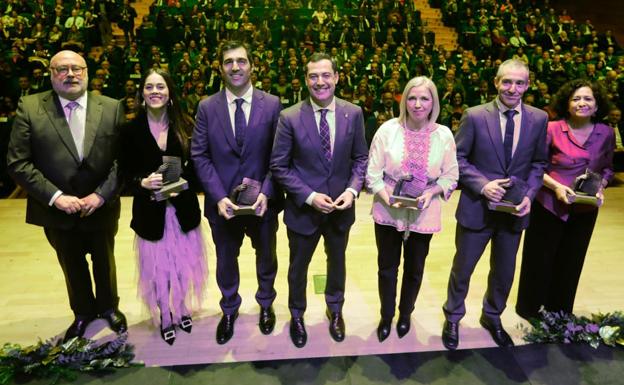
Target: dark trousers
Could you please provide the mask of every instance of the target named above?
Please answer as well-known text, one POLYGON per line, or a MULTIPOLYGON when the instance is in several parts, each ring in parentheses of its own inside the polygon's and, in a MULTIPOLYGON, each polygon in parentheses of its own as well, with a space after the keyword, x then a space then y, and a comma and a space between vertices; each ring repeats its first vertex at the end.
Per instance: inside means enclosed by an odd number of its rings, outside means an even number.
POLYGON ((613 155, 613 161, 614 171, 619 172, 620 172, 624 171, 624 151, 615 151, 613 155))
POLYGON ((345 253, 348 241, 349 229, 342 231, 335 226, 327 223, 320 226, 315 233, 308 235, 303 235, 287 229, 290 253, 288 274, 289 294, 289 309, 293 317, 302 317, 307 307, 306 291, 308 267, 321 236, 324 238, 324 246, 327 257, 325 300, 328 308, 333 312, 341 312, 344 301, 345 282, 346 278, 345 253))
POLYGON ((378 285, 381 308, 381 319, 391 320, 395 313, 398 270, 401 259, 401 252, 403 248, 403 273, 399 306, 399 313, 403 316, 408 316, 413 312, 415 303, 422 281, 426 256, 428 255, 430 241, 433 234, 423 234, 411 232, 407 240, 403 239, 403 232, 399 232, 395 227, 375 224, 375 234, 378 253, 378 285))
POLYGON ((510 230, 508 226, 499 226, 495 223, 487 226, 480 230, 471 230, 457 223, 455 241, 456 249, 448 285, 447 298, 443 308, 447 320, 453 322, 459 322, 466 312, 465 301, 469 286, 471 276, 487 244, 491 240, 490 267, 487 288, 483 302, 483 315, 493 323, 500 324, 500 316, 506 307, 506 303, 513 281, 515 269, 516 255, 522 233, 510 230))
POLYGON ((542 206, 539 202, 535 202, 532 207, 530 225, 526 232, 524 241, 516 311, 521 316, 526 319, 533 318, 539 318, 539 310, 542 305, 549 311, 558 311, 562 310, 568 313, 572 312, 576 292, 584 261, 599 210, 579 212, 572 211, 567 221, 563 221, 542 206))
POLYGON ((240 281, 238 257, 243 240, 246 234, 250 239, 256 255, 256 272, 258 287, 256 294, 256 300, 262 308, 271 306, 276 296, 274 284, 278 266, 276 250, 276 235, 278 227, 277 214, 267 212, 268 218, 260 218, 253 216, 238 216, 226 221, 210 224, 214 244, 216 249, 217 263, 216 277, 219 288, 222 294, 220 305, 224 314, 233 314, 237 312, 241 303, 241 298, 238 292, 240 281))
POLYGON ((76 317, 83 318, 94 317, 107 311, 118 307, 119 300, 117 291, 116 270, 114 255, 114 240, 117 230, 117 224, 91 231, 83 231, 75 229, 69 230, 63 230, 51 228, 43 228, 49 242, 56 252, 58 260, 64 274, 70 305, 76 317), (93 281, 95 285, 95 293, 93 292, 91 276, 86 258, 86 254, 90 254, 93 268, 93 281))

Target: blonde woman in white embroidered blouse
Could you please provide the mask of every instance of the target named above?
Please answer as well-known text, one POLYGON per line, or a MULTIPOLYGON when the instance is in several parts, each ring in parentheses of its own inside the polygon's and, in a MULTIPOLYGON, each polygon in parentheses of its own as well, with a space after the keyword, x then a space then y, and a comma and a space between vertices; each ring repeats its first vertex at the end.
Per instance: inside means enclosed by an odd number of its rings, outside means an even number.
POLYGON ((447 200, 457 185, 458 171, 454 138, 449 128, 435 123, 441 110, 436 88, 431 80, 422 76, 411 79, 405 87, 401 101, 399 117, 385 122, 377 131, 371 144, 367 174, 367 185, 374 195, 372 210, 378 254, 378 282, 381 305, 381 319, 376 332, 380 343, 389 336, 396 305, 396 292, 398 273, 402 249, 404 256, 403 273, 397 327, 397 333, 400 339, 409 331, 411 315, 422 280, 425 261, 433 233, 441 231, 441 199, 447 200), (407 177, 412 181, 405 182, 411 189, 423 191, 418 199, 420 209, 404 207, 399 203, 391 203, 391 196, 397 181, 407 177))

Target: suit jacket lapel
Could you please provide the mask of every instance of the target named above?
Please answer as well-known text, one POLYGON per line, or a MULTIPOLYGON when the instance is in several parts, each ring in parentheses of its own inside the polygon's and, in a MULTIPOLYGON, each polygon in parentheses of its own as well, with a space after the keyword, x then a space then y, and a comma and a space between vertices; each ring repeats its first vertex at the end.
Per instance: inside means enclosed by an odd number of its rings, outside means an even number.
POLYGON ((236 142, 234 135, 234 129, 231 122, 229 113, 229 109, 225 92, 225 89, 220 91, 219 99, 218 97, 217 101, 218 105, 216 110, 218 120, 221 124, 226 140, 232 149, 240 156, 241 151, 236 142))
POLYGON ((76 163, 80 163, 80 161, 77 150, 62 107, 60 101, 54 92, 50 91, 47 95, 43 96, 43 100, 44 111, 48 116, 52 125, 61 139, 61 140, 76 162, 76 163))
POLYGON ((529 111, 522 105, 522 118, 521 122, 520 127, 516 127, 519 135, 518 142, 516 147, 516 151, 512 157, 510 164, 510 168, 513 164, 514 166, 515 153, 522 149, 530 146, 529 140, 530 136, 528 131, 533 127, 533 114, 529 111))
POLYGON ((256 145, 254 141, 255 141, 256 132, 252 129, 259 126, 257 124, 263 115, 264 107, 264 96, 261 92, 254 88, 253 91, 251 108, 246 131, 245 132, 245 137, 242 150, 243 155, 248 147, 256 145))
POLYGON ((343 148, 347 132, 349 128, 348 114, 344 108, 344 102, 340 99, 336 98, 336 108, 335 112, 336 126, 334 140, 334 144, 332 154, 332 168, 339 162, 335 160, 338 154, 342 154, 343 153, 341 149, 343 148))
POLYGON ((500 125, 500 120, 499 111, 494 101, 486 105, 486 112, 485 119, 487 126, 488 131, 493 144, 493 147, 498 158, 500 164, 503 169, 505 169, 505 162, 504 149, 500 125))
POLYGON ((87 158, 93 145, 98 127, 100 123, 101 118, 103 109, 100 100, 96 98, 89 94, 88 97, 85 126, 85 131, 83 149, 83 158, 87 158))
POLYGON ((315 148, 320 161, 329 172, 330 164, 325 157, 322 147, 319 133, 315 117, 315 113, 310 102, 309 98, 302 104, 301 111, 301 117, 300 115, 301 122, 307 136, 312 144, 312 147, 315 148))

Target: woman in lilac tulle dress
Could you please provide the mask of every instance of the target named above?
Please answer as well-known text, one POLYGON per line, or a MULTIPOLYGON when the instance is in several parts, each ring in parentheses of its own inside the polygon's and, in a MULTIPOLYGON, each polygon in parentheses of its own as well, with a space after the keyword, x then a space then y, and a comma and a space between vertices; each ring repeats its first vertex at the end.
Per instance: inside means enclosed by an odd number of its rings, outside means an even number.
POLYGON ((163 186, 162 174, 156 172, 163 162, 163 156, 173 156, 181 158, 183 178, 189 180, 192 176, 189 157, 189 140, 193 125, 192 119, 183 114, 170 74, 158 69, 150 69, 143 78, 138 92, 137 115, 135 120, 124 125, 121 130, 122 136, 120 166, 128 189, 133 195, 131 228, 136 232, 136 248, 138 253, 139 293, 149 309, 155 324, 160 323, 161 338, 170 345, 174 343, 176 336, 176 327, 188 333, 192 330, 191 303, 200 304, 207 275, 205 245, 200 225, 201 213, 196 193, 189 189, 182 191, 166 200, 158 201, 152 199, 152 193, 163 186))

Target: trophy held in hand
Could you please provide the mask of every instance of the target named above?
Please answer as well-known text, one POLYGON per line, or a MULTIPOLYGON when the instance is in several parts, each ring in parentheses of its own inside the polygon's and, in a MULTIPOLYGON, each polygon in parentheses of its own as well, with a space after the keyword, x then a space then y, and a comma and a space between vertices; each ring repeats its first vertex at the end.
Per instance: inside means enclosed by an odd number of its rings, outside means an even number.
POLYGON ((408 175, 400 178, 397 182, 390 198, 390 204, 400 203, 401 207, 405 207, 418 209, 422 209, 422 202, 417 199, 425 191, 427 182, 425 177, 421 179, 413 175, 408 175))
POLYGON ((182 168, 180 157, 170 156, 163 156, 163 164, 157 169, 156 173, 162 174, 162 178, 163 186, 158 190, 152 191, 151 199, 157 201, 162 201, 170 198, 176 195, 180 192, 188 189, 188 182, 183 178, 181 178, 182 168))
POLYGON ((518 211, 516 208, 522 201, 526 195, 528 188, 527 183, 523 180, 512 175, 509 182, 505 187, 506 191, 500 202, 496 202, 488 201, 487 203, 490 210, 508 213, 517 213, 518 211))
POLYGON ((600 206, 602 204, 601 200, 596 196, 602 186, 602 178, 600 174, 596 173, 589 169, 586 169, 585 173, 578 176, 574 182, 573 189, 576 195, 569 195, 568 200, 570 203, 585 204, 596 206, 600 206))
POLYGON ((232 191, 230 195, 230 200, 239 207, 237 210, 233 210, 232 214, 236 216, 241 215, 257 215, 256 209, 252 207, 257 200, 261 190, 261 183, 253 179, 245 177, 240 185, 236 186, 232 191))

